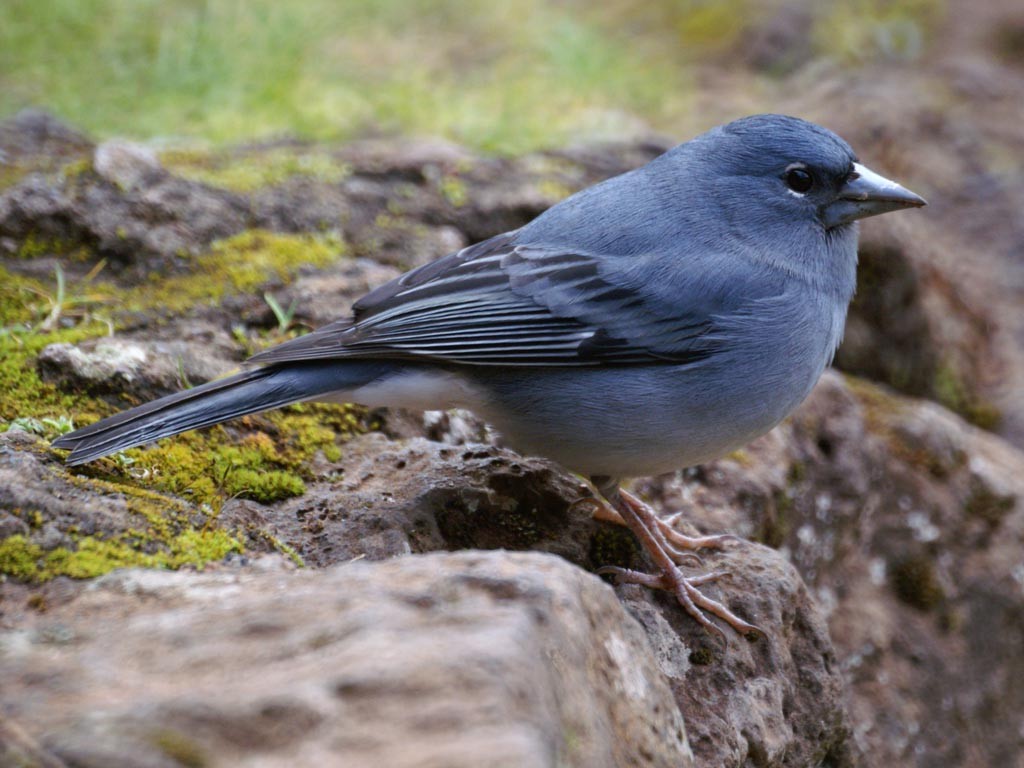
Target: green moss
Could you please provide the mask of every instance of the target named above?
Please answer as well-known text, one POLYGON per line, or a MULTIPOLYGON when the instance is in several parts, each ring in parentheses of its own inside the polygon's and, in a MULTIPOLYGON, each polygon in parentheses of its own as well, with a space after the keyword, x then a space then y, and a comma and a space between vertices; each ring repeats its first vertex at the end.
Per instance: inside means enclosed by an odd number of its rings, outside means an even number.
POLYGON ((214 243, 208 252, 194 258, 193 269, 188 274, 167 276, 154 273, 150 277, 150 284, 124 292, 123 303, 128 309, 145 311, 157 308, 170 313, 182 313, 199 304, 217 304, 227 295, 253 292, 272 279, 288 284, 302 267, 321 268, 333 263, 346 254, 345 243, 335 235, 328 233, 318 235, 273 233, 261 230, 250 230, 214 243))
POLYGON ((305 562, 299 552, 276 536, 264 529, 259 529, 253 532, 269 544, 277 551, 289 558, 298 568, 305 568, 305 562))
POLYGON ((165 567, 175 568, 185 565, 201 567, 207 563, 223 559, 230 553, 244 551, 241 543, 233 536, 222 530, 203 530, 187 529, 169 542, 169 556, 165 567))
MULTIPOLYGON (((98 536, 81 536, 73 524, 63 531, 74 543, 46 552, 26 537, 7 538, 0 550, 0 572, 31 582, 42 582, 59 575, 86 579, 120 567, 176 568, 185 565, 199 566, 243 548, 233 535, 216 527, 214 516, 227 497, 244 496, 268 503, 302 493, 312 474, 311 459, 320 454, 329 461, 339 460, 345 439, 373 427, 359 408, 327 405, 300 405, 167 440, 152 450, 135 449, 66 475, 65 480, 89 493, 121 498, 140 522, 130 530, 98 536)), ((58 424, 69 416, 82 426, 118 410, 116 406, 82 395, 64 392, 40 379, 35 359, 44 347, 55 342, 75 343, 109 333, 110 325, 87 318, 76 326, 45 333, 37 329, 49 310, 47 297, 54 294, 50 285, 0 269, 0 385, 6 394, 0 402, 0 419, 27 424, 58 424)), ((252 291, 270 279, 288 282, 304 264, 322 268, 344 254, 344 245, 334 236, 283 235, 252 230, 221 242, 194 260, 195 273, 154 280, 158 287, 107 288, 118 307, 151 312, 159 305, 163 311, 185 311, 196 301, 216 301, 228 294, 252 291)), ((42 522, 39 512, 26 511, 26 519, 37 528, 42 522)), ((34 241, 23 255, 44 246, 34 241)))
POLYGON ((259 471, 248 469, 238 469, 226 477, 223 491, 232 496, 251 499, 263 503, 270 503, 300 495, 305 492, 305 485, 302 479, 294 474, 279 470, 259 471))
POLYGON ((96 536, 80 536, 69 532, 75 544, 73 548, 61 547, 46 551, 22 535, 11 536, 0 542, 0 573, 28 582, 43 582, 58 576, 77 578, 92 578, 123 567, 176 568, 186 565, 201 567, 207 563, 221 559, 229 553, 242 551, 242 544, 228 532, 215 528, 194 528, 190 526, 188 506, 159 495, 93 478, 71 477, 70 481, 96 493, 110 493, 125 497, 130 511, 139 516, 143 526, 104 538, 96 536))
POLYGON ((591 564, 595 567, 612 566, 628 568, 636 567, 641 558, 638 544, 632 534, 625 528, 610 524, 597 526, 589 544, 589 556, 591 564))
POLYGON ((9 337, 11 333, 10 326, 29 323, 40 310, 37 307, 39 295, 46 292, 46 286, 39 281, 12 273, 0 266, 0 328, 5 329, 1 337, 9 337))
POLYGON ((0 540, 0 572, 24 581, 34 580, 39 568, 39 561, 43 555, 42 550, 19 533, 0 540))
POLYGON ((263 148, 256 154, 250 155, 246 153, 196 150, 174 150, 162 153, 160 159, 162 164, 175 175, 212 186, 245 193, 271 186, 295 178, 306 178, 330 184, 339 183, 352 174, 351 166, 324 150, 312 147, 283 147, 270 149, 263 148))
POLYGON ((202 747, 190 737, 176 730, 166 729, 161 729, 150 734, 150 742, 165 755, 172 759, 176 765, 186 768, 206 768, 210 763, 208 758, 202 747))
MULTIPOLYGON (((346 254, 345 246, 335 235, 291 235, 252 230, 214 244, 206 254, 195 258, 193 273, 169 277, 153 276, 151 283, 122 291, 111 285, 95 286, 109 296, 110 306, 138 311, 184 312, 196 304, 217 302, 232 293, 252 292, 271 279, 288 283, 303 266, 324 267, 346 254)), ((82 395, 67 393, 40 379, 34 363, 39 352, 49 344, 60 342, 74 343, 108 334, 112 325, 88 315, 75 326, 42 333, 39 325, 51 311, 46 297, 54 294, 54 286, 0 268, 0 389, 5 395, 0 401, 0 420, 8 422, 18 418, 53 418, 70 415, 80 425, 115 411, 110 405, 82 395)), ((336 447, 329 446, 327 433, 301 418, 299 442, 322 448, 329 459, 339 457, 336 447)), ((23 246, 27 254, 45 246, 29 238, 23 246)), ((352 425, 343 415, 333 421, 352 425)))
POLYGON ((992 528, 998 527, 1004 518, 1014 507, 1016 503, 1016 497, 1012 494, 1003 495, 996 493, 983 482, 977 480, 972 483, 970 494, 964 504, 964 511, 969 516, 979 518, 984 521, 992 528))
POLYGON ((468 192, 465 184, 458 176, 452 175, 445 175, 438 181, 438 187, 441 194, 449 204, 456 208, 463 206, 466 202, 468 198, 468 192))
POLYGON ((221 559, 231 552, 241 551, 241 544, 225 531, 199 531, 187 530, 166 542, 166 548, 151 554, 141 551, 135 541, 86 537, 77 540, 75 549, 60 547, 46 551, 21 536, 10 537, 0 543, 0 572, 24 581, 41 582, 60 576, 81 579, 97 577, 120 567, 177 568, 187 564, 200 567, 207 563, 221 559))
POLYGON ((77 549, 71 550, 61 547, 45 553, 41 560, 39 576, 44 579, 62 575, 80 579, 96 577, 118 568, 137 566, 150 567, 158 567, 161 559, 156 556, 143 553, 124 542, 91 538, 85 538, 77 543, 77 549))
POLYGON ((778 489, 773 494, 773 504, 767 509, 756 539, 769 547, 777 548, 783 545, 792 527, 793 501, 785 490, 778 489))
POLYGON ((934 377, 932 389, 937 400, 943 405, 977 426, 990 430, 997 427, 1001 418, 999 410, 992 404, 983 400, 951 361, 947 359, 938 366, 934 377))
POLYGON ((40 257, 62 256, 75 261, 81 261, 87 258, 89 254, 88 250, 79 243, 75 243, 56 238, 45 237, 34 234, 29 234, 21 242, 15 254, 15 258, 29 260, 40 257))
POLYGON ((931 559, 922 554, 906 557, 893 564, 889 570, 892 587, 898 598, 905 603, 921 610, 926 611, 936 607, 945 598, 931 559))
POLYGON ((0 334, 0 389, 3 393, 0 403, 0 431, 6 429, 6 424, 18 418, 52 419, 69 416, 77 420, 91 421, 111 412, 111 407, 82 395, 62 391, 52 384, 41 379, 35 365, 36 356, 48 344, 60 342, 77 343, 85 339, 105 334, 108 329, 105 324, 91 323, 86 325, 44 334, 0 334))
MULTIPOLYGON (((127 530, 84 537, 73 524, 62 531, 72 544, 44 551, 28 537, 14 536, 0 543, 0 572, 25 581, 42 582, 57 576, 90 578, 120 567, 176 568, 185 565, 199 567, 243 548, 238 538, 216 526, 215 513, 226 499, 240 495, 268 503, 302 493, 313 472, 310 460, 319 454, 331 462, 340 458, 345 439, 373 427, 360 408, 326 405, 300 405, 167 440, 152 450, 135 449, 72 472, 56 468, 65 480, 91 495, 116 497, 139 522, 127 530)), ((0 411, 0 430, 18 418, 22 424, 56 425, 42 431, 46 437, 70 416, 79 427, 118 410, 117 406, 87 396, 62 391, 39 377, 35 359, 45 346, 58 342, 76 343, 110 333, 111 326, 90 316, 70 318, 79 324, 47 333, 39 330, 50 309, 48 297, 55 295, 53 286, 0 268, 0 411)), ((324 267, 345 254, 345 247, 335 236, 283 235, 251 230, 213 245, 207 253, 193 259, 193 273, 155 279, 153 284, 124 289, 106 285, 113 306, 130 310, 184 312, 195 303, 218 301, 230 293, 251 292, 269 280, 288 282, 303 266, 324 267)), ((29 240, 21 255, 29 257, 53 245, 29 240)), ((26 510, 23 516, 36 529, 46 522, 38 511, 26 510)))
POLYGON ((189 432, 163 441, 152 447, 132 449, 124 453, 131 460, 126 466, 112 458, 103 459, 97 465, 108 479, 174 494, 217 511, 225 500, 234 496, 254 499, 262 503, 270 503, 304 493, 306 481, 313 478, 310 461, 319 454, 331 462, 340 458, 345 440, 375 427, 368 421, 365 409, 355 406, 320 404, 296 404, 283 409, 241 419, 205 430, 189 432))
POLYGON ((40 378, 36 365, 36 357, 47 345, 60 342, 76 344, 86 339, 103 336, 110 332, 110 326, 92 316, 77 318, 78 324, 68 328, 60 327, 52 331, 40 331, 41 322, 51 313, 50 296, 54 295, 55 288, 41 281, 19 275, 0 267, 0 389, 3 393, 0 403, 0 431, 15 419, 59 420, 70 417, 91 420, 111 412, 110 406, 80 394, 65 392, 40 378))

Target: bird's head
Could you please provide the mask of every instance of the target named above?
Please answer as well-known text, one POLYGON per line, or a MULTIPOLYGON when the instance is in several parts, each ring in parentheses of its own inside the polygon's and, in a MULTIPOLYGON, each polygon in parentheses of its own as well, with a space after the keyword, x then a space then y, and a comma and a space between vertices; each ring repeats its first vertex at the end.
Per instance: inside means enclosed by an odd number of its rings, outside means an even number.
POLYGON ((689 159, 710 181, 710 190, 716 201, 726 208, 734 220, 738 216, 765 224, 787 224, 804 221, 827 231, 845 227, 859 219, 897 210, 926 205, 921 197, 862 165, 848 143, 826 128, 797 118, 769 114, 744 118, 714 129, 687 144, 689 159))

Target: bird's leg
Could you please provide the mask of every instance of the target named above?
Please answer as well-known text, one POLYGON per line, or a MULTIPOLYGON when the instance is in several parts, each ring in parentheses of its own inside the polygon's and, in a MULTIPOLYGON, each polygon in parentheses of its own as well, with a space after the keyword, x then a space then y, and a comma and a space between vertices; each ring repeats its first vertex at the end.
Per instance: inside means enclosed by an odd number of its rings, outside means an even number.
MULTIPOLYGON (((629 527, 623 517, 609 504, 604 500, 604 496, 595 489, 595 496, 575 500, 569 507, 585 506, 593 508, 594 519, 629 527)), ((695 555, 691 552, 681 552, 670 544, 662 534, 662 528, 653 532, 659 543, 678 565, 690 565, 698 567, 704 564, 699 555, 695 555)))
MULTIPOLYGON (((607 522, 625 527, 629 527, 621 515, 601 496, 581 498, 575 501, 570 507, 587 506, 593 509, 592 515, 595 520, 607 522)), ((696 554, 681 551, 668 542, 663 534, 663 529, 659 527, 654 533, 665 550, 672 558, 676 564, 697 567, 704 565, 702 559, 696 554)))
MULTIPOLYGON (((703 563, 700 557, 692 553, 699 549, 723 549, 726 542, 740 540, 736 536, 729 534, 695 537, 690 537, 676 531, 670 523, 655 515, 657 523, 655 534, 665 549, 677 564, 700 567, 703 563)), ((578 499, 572 506, 592 506, 594 519, 628 527, 621 514, 604 499, 599 490, 595 496, 578 499)), ((629 492, 619 489, 625 503, 646 508, 644 502, 629 492)))
POLYGON ((632 496, 628 502, 618 490, 611 494, 601 494, 619 514, 623 522, 636 536, 662 573, 655 575, 614 567, 598 568, 598 574, 612 574, 621 583, 635 583, 654 588, 659 588, 673 592, 681 605, 694 619, 709 631, 724 637, 723 632, 706 617, 705 612, 716 615, 742 635, 761 635, 761 630, 732 613, 725 605, 704 595, 697 587, 726 575, 720 571, 695 577, 687 577, 680 570, 665 544, 656 513, 649 507, 632 496))
POLYGON ((579 507, 589 507, 592 511, 593 518, 600 521, 607 522, 626 527, 626 524, 622 517, 596 490, 594 496, 585 496, 574 501, 570 505, 570 510, 579 507))

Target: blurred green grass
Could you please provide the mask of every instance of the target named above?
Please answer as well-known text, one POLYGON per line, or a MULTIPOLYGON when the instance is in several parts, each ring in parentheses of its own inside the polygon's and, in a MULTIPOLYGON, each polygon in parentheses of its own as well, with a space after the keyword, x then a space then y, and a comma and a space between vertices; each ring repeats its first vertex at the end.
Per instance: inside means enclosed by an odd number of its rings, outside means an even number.
MULTIPOLYGON (((344 139, 363 135, 404 133, 441 135, 487 151, 515 152, 587 138, 628 134, 639 118, 656 129, 673 130, 692 107, 695 63, 728 50, 773 4, 751 0, 611 0, 602 4, 575 0, 478 3, 471 0, 87 0, 2 0, 0 7, 0 118, 27 106, 41 106, 98 136, 199 138, 217 143, 286 135, 312 139, 344 139)), ((838 35, 857 44, 866 21, 922 12, 940 0, 854 0, 820 5, 818 47, 835 50, 838 35)))

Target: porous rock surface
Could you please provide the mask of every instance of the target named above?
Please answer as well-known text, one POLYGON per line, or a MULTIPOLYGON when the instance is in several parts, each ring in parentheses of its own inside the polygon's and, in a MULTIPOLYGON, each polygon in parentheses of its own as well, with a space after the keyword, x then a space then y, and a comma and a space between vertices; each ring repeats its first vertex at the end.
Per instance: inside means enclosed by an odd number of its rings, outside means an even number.
POLYGON ((0 664, 7 731, 21 731, 21 743, 7 743, 6 765, 46 756, 56 764, 80 766, 274 765, 425 766, 526 768, 533 766, 693 766, 682 719, 643 632, 604 583, 559 559, 545 554, 465 553, 394 559, 385 563, 352 562, 322 570, 297 571, 281 558, 269 558, 258 567, 217 569, 209 573, 123 571, 101 578, 68 603, 3 635, 0 664))
MULTIPOLYGON (((564 619, 590 628, 596 611, 624 637, 647 636, 644 644, 615 647, 638 665, 634 682, 671 695, 634 697, 635 717, 664 736, 662 723, 685 723, 691 739, 668 740, 660 751, 641 738, 608 741, 580 732, 580 726, 537 737, 541 743, 494 765, 685 765, 692 744, 695 765, 742 764, 755 758, 768 764, 849 763, 849 734, 839 668, 821 615, 794 567, 770 548, 744 542, 710 560, 732 574, 714 593, 763 628, 767 636, 753 643, 733 635, 726 647, 695 625, 670 598, 631 586, 619 590, 625 609, 602 607, 613 595, 594 578, 562 561, 591 569, 604 564, 647 567, 635 544, 621 527, 594 520, 588 507, 574 503, 587 492, 580 482, 550 463, 484 444, 454 446, 416 438, 396 442, 371 433, 348 443, 345 455, 331 468, 336 480, 313 484, 302 496, 270 506, 240 499, 227 503, 215 522, 196 510, 193 522, 238 531, 250 553, 268 552, 263 559, 235 558, 214 575, 180 572, 169 577, 133 576, 175 586, 168 594, 204 595, 219 584, 210 601, 226 603, 211 623, 243 624, 256 614, 275 625, 320 626, 321 621, 388 623, 389 603, 367 583, 377 583, 400 607, 415 604, 425 623, 447 625, 452 609, 444 586, 427 578, 419 597, 386 591, 391 582, 415 581, 427 572, 459 574, 471 561, 474 578, 529 615, 534 610, 533 591, 577 594, 562 611, 564 619), (301 556, 310 569, 275 573, 272 589, 260 573, 280 557, 268 553, 282 543, 301 556), (467 555, 424 554, 439 550, 500 548, 557 553, 559 560, 494 553, 476 561, 467 555), (331 600, 291 596, 293 579, 331 600), (523 578, 535 584, 566 581, 543 589, 509 586, 523 578), (295 612, 281 620, 281 599, 295 612), (358 563, 360 579, 344 576, 358 563), (506 584, 501 573, 518 573, 506 584)), ((61 714, 75 723, 97 707, 76 685, 68 696, 58 695, 69 683, 60 672, 38 680, 25 638, 38 638, 47 659, 55 652, 49 633, 35 634, 33 627, 65 627, 88 635, 92 623, 109 624, 94 610, 96 588, 61 578, 33 589, 9 582, 3 589, 5 679, 21 680, 24 687, 5 686, 0 703, 40 754, 93 760, 82 744, 106 745, 95 760, 140 754, 138 730, 160 733, 180 721, 164 721, 164 706, 144 693, 170 685, 149 665, 158 634, 166 630, 169 645, 195 635, 194 665, 177 669, 182 690, 209 685, 235 701, 258 702, 318 685, 333 662, 329 656, 278 676, 255 675, 256 659, 203 643, 203 628, 185 629, 160 590, 120 589, 115 614, 139 629, 138 635, 111 628, 122 644, 114 657, 98 659, 111 649, 106 634, 87 655, 77 641, 58 646, 69 668, 120 670, 133 656, 138 682, 131 736, 110 732, 103 717, 65 745, 66 733, 43 713, 61 714)), ((36 506, 56 533, 79 520, 103 520, 96 532, 112 538, 130 531, 136 520, 114 488, 105 496, 85 494, 34 435, 0 435, 0 459, 23 490, 3 502, 7 510, 36 506)), ((469 708, 488 707, 487 697, 465 682, 477 667, 473 654, 446 634, 440 642, 449 661, 441 678, 453 691, 394 686, 381 679, 364 681, 365 688, 409 707, 465 695, 469 708)), ((623 682, 598 695, 572 678, 555 678, 551 693, 566 707, 587 709, 598 724, 616 720, 623 682)), ((401 644, 430 645, 426 630, 403 624, 369 642, 362 664, 383 664, 407 655, 401 644)), ((228 738, 212 735, 193 744, 211 765, 232 764, 239 758, 228 738)), ((290 632, 253 633, 262 658, 290 658, 295 652, 290 632)), ((592 654, 570 665, 588 667, 603 646, 600 631, 576 629, 575 640, 592 654)), ((489 764, 491 752, 475 737, 466 742, 465 764, 489 764)), ((356 765, 390 764, 391 753, 375 740, 356 765)), ((327 726, 302 738, 329 752, 338 736, 327 726)), ((539 697, 520 703, 537 722, 548 722, 552 716, 539 697)), ((231 720, 256 718, 245 727, 260 730, 258 705, 254 704, 231 720)), ((105 701, 120 684, 97 679, 98 696, 105 701)), ((434 765, 421 750, 410 750, 410 765, 434 765)), ((427 657, 415 656, 407 664, 424 664, 432 680, 439 674, 427 657)), ((280 745, 253 741, 252 754, 273 753, 280 745)), ((42 536, 8 512, 20 535, 42 536)), ((481 609, 480 623, 500 620, 500 612, 481 609)), ((499 740, 521 740, 517 728, 499 717, 510 729, 499 740)), ((197 692, 206 716, 219 705, 197 692)), ((539 639, 527 644, 527 653, 545 655, 539 639)), ((449 715, 456 731, 467 725, 457 713, 449 715)), ((493 652, 500 658, 508 649, 499 642, 493 652)), ((485 677, 502 672, 485 664, 485 677)), ((515 698, 504 681, 497 690, 515 698)), ((504 623, 488 641, 507 631, 504 623)))

